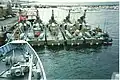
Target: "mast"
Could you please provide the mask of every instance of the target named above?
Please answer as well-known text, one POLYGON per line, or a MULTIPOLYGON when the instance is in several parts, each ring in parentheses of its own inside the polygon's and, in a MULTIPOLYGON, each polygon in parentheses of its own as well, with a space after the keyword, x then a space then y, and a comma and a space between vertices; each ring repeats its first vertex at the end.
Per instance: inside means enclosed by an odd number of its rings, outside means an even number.
POLYGON ((83 16, 86 17, 86 12, 87 10, 85 8, 83 16))
POLYGON ((51 16, 54 20, 54 10, 52 10, 52 16, 51 16))
POLYGON ((56 22, 54 18, 54 10, 52 10, 52 15, 50 21, 49 19, 49 23, 56 23, 56 22))
POLYGON ((70 18, 70 9, 68 13, 68 14, 64 20, 65 24, 66 22, 71 23, 70 18))
POLYGON ((69 9, 68 15, 68 19, 70 19, 70 11, 69 9))

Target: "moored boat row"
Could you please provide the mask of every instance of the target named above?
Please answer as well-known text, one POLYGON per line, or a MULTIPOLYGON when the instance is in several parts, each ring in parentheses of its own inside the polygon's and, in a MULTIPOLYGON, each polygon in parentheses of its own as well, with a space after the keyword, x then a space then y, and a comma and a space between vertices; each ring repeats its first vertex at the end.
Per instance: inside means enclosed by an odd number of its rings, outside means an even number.
POLYGON ((107 32, 106 32, 99 28, 101 27, 95 27, 90 25, 86 23, 85 19, 86 15, 86 10, 84 10, 83 16, 82 16, 74 23, 73 24, 70 20, 70 9, 68 13, 68 14, 65 19, 61 23, 57 23, 57 22, 54 17, 54 12, 52 9, 52 14, 51 19, 50 19, 48 24, 46 24, 42 23, 42 21, 39 16, 38 11, 37 9, 32 9, 32 10, 25 12, 24 11, 24 16, 21 12, 18 24, 15 26, 19 29, 16 30, 19 31, 15 33, 13 37, 14 40, 16 36, 20 38, 17 39, 20 39, 28 41, 32 46, 35 45, 40 46, 49 45, 53 46, 54 45, 79 45, 84 44, 93 45, 106 44, 104 45, 112 44, 112 40, 109 36, 107 32))

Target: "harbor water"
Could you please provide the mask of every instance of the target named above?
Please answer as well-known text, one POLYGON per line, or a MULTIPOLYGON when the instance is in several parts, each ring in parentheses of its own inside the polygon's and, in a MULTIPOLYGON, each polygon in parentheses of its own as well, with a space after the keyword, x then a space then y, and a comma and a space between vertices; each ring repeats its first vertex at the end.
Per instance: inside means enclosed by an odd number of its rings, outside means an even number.
MULTIPOLYGON (((91 48, 85 47, 87 48, 77 48, 76 50, 76 47, 70 48, 68 49, 64 48, 60 49, 62 48, 53 49, 51 48, 49 49, 45 47, 42 51, 41 48, 35 48, 35 49, 38 53, 43 63, 47 75, 47 79, 49 80, 56 79, 62 80, 61 79, 98 79, 110 79, 113 73, 114 72, 118 72, 119 68, 118 66, 119 64, 119 29, 119 11, 103 11, 99 12, 87 12, 86 19, 86 21, 90 24, 98 26, 108 32, 113 39, 113 43, 112 46, 98 46, 91 48)), ((73 13, 72 16, 77 19, 79 17, 79 13, 73 13)), ((63 15, 65 15, 64 13, 63 15)))

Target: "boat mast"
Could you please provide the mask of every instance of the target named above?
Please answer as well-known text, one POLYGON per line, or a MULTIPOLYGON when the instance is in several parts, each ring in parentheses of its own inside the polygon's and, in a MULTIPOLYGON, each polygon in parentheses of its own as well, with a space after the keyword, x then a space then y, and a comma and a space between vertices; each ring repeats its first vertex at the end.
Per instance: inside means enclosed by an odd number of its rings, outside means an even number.
POLYGON ((65 23, 68 23, 66 22, 71 23, 70 18, 70 9, 68 13, 68 14, 64 20, 65 23))
POLYGON ((54 20, 54 10, 52 10, 52 16, 51 16, 54 20))
POLYGON ((68 17, 70 20, 70 11, 69 9, 68 17))

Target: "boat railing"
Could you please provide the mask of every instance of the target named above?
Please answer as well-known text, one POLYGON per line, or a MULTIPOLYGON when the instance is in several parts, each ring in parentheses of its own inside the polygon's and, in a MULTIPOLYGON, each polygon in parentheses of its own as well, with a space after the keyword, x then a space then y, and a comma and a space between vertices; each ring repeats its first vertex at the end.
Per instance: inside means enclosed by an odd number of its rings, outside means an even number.
POLYGON ((29 71, 30 69, 29 73, 28 80, 32 80, 32 66, 33 62, 32 64, 33 59, 33 55, 31 54, 30 62, 29 66, 30 64, 29 71))
POLYGON ((9 44, 11 43, 8 43, 0 47, 0 51, 2 55, 5 54, 10 51, 16 48, 16 46, 12 45, 9 44))
MULTIPOLYGON (((13 31, 13 32, 11 36, 11 38, 8 38, 10 39, 6 42, 9 43, 12 39, 13 37, 14 39, 14 36, 19 29, 21 29, 22 26, 18 27, 13 31)), ((19 23, 17 23, 13 26, 17 26, 15 25, 19 23)))
MULTIPOLYGON (((29 43, 26 43, 28 44, 24 47, 27 47, 28 53, 33 53, 33 56, 36 57, 39 63, 39 66, 42 73, 43 79, 43 80, 47 80, 46 77, 46 76, 43 65, 40 59, 35 50, 31 47, 29 43)), ((34 60, 33 59, 33 61, 34 61, 34 60)))

